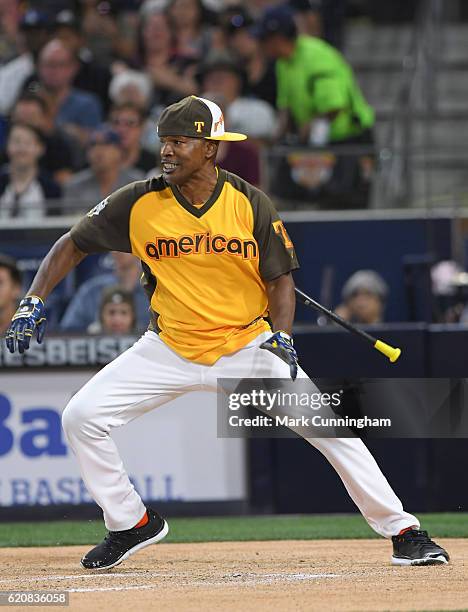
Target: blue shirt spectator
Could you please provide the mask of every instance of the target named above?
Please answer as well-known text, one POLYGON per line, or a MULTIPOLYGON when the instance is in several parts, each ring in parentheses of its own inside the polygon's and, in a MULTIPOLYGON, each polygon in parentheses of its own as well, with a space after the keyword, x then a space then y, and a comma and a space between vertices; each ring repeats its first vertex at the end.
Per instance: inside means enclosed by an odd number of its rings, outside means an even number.
POLYGON ((37 73, 25 84, 25 91, 37 93, 45 99, 51 111, 51 121, 56 126, 60 126, 75 142, 75 146, 86 147, 91 131, 99 125, 102 119, 102 110, 100 100, 92 93, 84 91, 73 86, 75 77, 79 69, 79 65, 76 53, 59 39, 52 39, 44 46, 40 52, 37 64, 37 73))
POLYGON ((137 329, 141 331, 147 328, 149 321, 149 299, 140 283, 141 269, 138 259, 127 253, 112 252, 115 266, 115 272, 101 274, 91 278, 81 285, 68 306, 60 323, 60 329, 71 331, 86 331, 89 325, 97 319, 101 302, 103 290, 110 286, 119 285, 132 292, 135 303, 137 318, 137 329))
POLYGON ((77 89, 71 89, 68 96, 64 100, 59 108, 55 121, 56 125, 60 125, 73 124, 91 130, 96 128, 100 124, 102 117, 101 104, 97 97, 93 94, 77 89))

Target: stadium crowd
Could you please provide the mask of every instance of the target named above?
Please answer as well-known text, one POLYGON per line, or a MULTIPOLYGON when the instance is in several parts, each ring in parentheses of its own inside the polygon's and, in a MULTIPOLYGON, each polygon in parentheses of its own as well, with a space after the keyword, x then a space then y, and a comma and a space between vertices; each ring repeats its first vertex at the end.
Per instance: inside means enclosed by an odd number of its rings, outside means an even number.
MULTIPOLYGON (((237 143, 220 142, 217 160, 222 167, 265 189, 278 201, 297 201, 320 208, 365 207, 374 165, 372 152, 374 115, 342 53, 345 13, 351 2, 344 0, 97 0, 0 0, 0 222, 7 228, 10 218, 25 219, 33 225, 47 215, 81 215, 122 185, 159 173, 159 142, 155 125, 164 107, 190 94, 205 96, 222 107, 228 129, 248 134, 249 140, 237 143), (336 147, 343 143, 368 147, 369 154, 341 156, 336 147), (265 153, 281 149, 284 153, 265 158, 265 153), (265 178, 265 159, 269 169, 265 178)), ((130 254, 112 253, 48 301, 51 328, 72 332, 124 334, 142 330, 147 326, 147 299, 139 283, 140 265, 130 254)), ((357 270, 344 286, 337 311, 348 320, 369 324, 384 321, 388 285, 375 271, 357 270)), ((439 304, 436 321, 468 321, 467 275, 447 261, 432 269, 433 292, 439 304)), ((0 335, 7 327, 21 291, 26 289, 36 264, 34 259, 18 260, 0 253, 0 335)))
MULTIPOLYGON (((122 185, 157 173, 159 144, 155 124, 164 107, 190 94, 205 96, 222 106, 228 128, 249 134, 249 140, 234 145, 223 142, 218 157, 220 165, 257 185, 263 184, 260 149, 269 150, 276 142, 320 149, 331 143, 372 144, 373 112, 362 95, 349 65, 334 45, 342 44, 345 0, 236 1, 168 0, 0 0, 0 218, 25 217, 33 219, 49 214, 81 214, 122 185)), ((330 163, 330 155, 318 154, 279 159, 270 174, 280 177, 278 197, 309 200, 328 186, 329 195, 352 188, 355 194, 369 178, 369 159, 330 163), (351 176, 352 185, 342 184, 345 176, 351 176)), ((323 206, 333 205, 331 196, 323 206)))

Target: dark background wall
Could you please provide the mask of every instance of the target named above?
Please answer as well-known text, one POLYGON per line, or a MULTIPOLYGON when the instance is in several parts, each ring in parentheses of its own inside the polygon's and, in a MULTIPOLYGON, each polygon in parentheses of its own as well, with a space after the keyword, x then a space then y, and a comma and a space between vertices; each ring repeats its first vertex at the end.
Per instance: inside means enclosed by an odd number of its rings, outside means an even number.
MULTIPOLYGON (((302 439, 281 439, 261 440, 249 440, 251 473, 250 478, 251 502, 251 512, 308 513, 355 512, 355 508, 339 478, 333 469, 319 452, 302 439)), ((467 440, 449 440, 395 439, 391 440, 371 440, 366 443, 390 483, 408 511, 415 512, 458 511, 468 511, 468 490, 460 476, 460 466, 467 465, 467 440)))
MULTIPOLYGON (((312 378, 363 377, 407 378, 452 377, 466 378, 468 371, 468 329, 455 326, 395 325, 389 330, 383 326, 370 329, 376 336, 404 349, 397 363, 392 364, 366 343, 349 333, 333 328, 322 329, 317 328, 295 334, 295 342, 302 367, 312 378)), ((300 438, 286 439, 249 439, 251 500, 251 511, 258 512, 300 513, 317 512, 348 512, 356 510, 337 475, 320 453, 300 438)), ((396 492, 410 511, 447 511, 468 510, 468 490, 461 475, 468 460, 468 439, 366 439, 365 443, 371 451, 396 492)), ((402 405, 401 410, 410 408, 402 405)))
MULTIPOLYGON (((386 310, 386 320, 390 322, 409 320, 409 312, 404 280, 404 260, 409 256, 432 257, 436 260, 451 259, 452 220, 441 218, 429 220, 420 219, 333 221, 288 222, 286 226, 295 246, 301 267, 294 274, 296 285, 313 296, 319 297, 325 266, 333 268, 333 281, 331 306, 336 306, 340 301, 341 289, 348 277, 358 269, 373 269, 383 276, 389 287, 389 296, 386 310)), ((313 313, 298 307, 296 321, 308 321, 314 318, 313 313)))

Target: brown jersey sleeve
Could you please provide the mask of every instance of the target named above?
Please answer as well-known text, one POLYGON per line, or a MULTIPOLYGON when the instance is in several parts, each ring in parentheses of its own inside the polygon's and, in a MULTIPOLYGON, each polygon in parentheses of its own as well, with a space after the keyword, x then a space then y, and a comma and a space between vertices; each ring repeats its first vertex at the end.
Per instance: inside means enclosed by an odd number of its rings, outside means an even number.
POLYGON ((70 233, 72 239, 78 248, 85 253, 93 253, 109 251, 132 252, 129 230, 131 210, 136 201, 151 189, 151 179, 144 181, 137 181, 117 190, 94 207, 71 228, 70 233))
POLYGON ((247 197, 252 207, 254 219, 253 235, 259 246, 259 268, 262 279, 266 281, 270 281, 299 267, 293 244, 273 204, 266 194, 243 179, 229 172, 223 171, 228 182, 247 197))
POLYGON ((263 192, 257 190, 251 201, 254 213, 254 236, 259 246, 259 269, 263 280, 269 281, 300 267, 295 252, 293 244, 272 202, 263 192))

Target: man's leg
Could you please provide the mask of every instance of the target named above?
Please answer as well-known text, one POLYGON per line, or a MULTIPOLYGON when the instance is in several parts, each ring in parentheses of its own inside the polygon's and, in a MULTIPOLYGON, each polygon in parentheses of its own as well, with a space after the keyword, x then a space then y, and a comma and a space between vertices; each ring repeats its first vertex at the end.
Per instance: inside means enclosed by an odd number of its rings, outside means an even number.
POLYGON ((67 439, 77 458, 83 479, 91 495, 103 510, 106 528, 112 531, 120 531, 129 529, 136 525, 145 513, 146 508, 127 475, 115 444, 109 434, 112 428, 119 427, 186 392, 194 390, 199 386, 200 367, 178 356, 161 341, 155 333, 147 332, 138 342, 95 375, 70 401, 64 411, 62 420, 67 439))
MULTIPOLYGON (((328 460, 335 469, 343 482, 349 494, 370 526, 379 534, 388 538, 398 534, 403 529, 411 526, 419 527, 419 522, 416 517, 404 511, 400 501, 393 491, 368 449, 359 438, 323 438, 305 437, 308 442, 319 450, 328 460)), ((262 334, 251 343, 236 353, 223 357, 210 369, 209 378, 211 384, 216 386, 216 379, 225 377, 248 378, 277 378, 290 379, 289 366, 274 355, 257 347, 270 334, 262 334)), ((298 378, 308 378, 307 374, 299 367, 298 378)), ((303 436, 303 431, 296 432, 303 436)), ((318 393, 318 387, 313 387, 318 393)))
POLYGON ((401 502, 394 492, 371 454, 360 438, 304 438, 324 455, 337 472, 350 496, 370 526, 383 537, 390 538, 402 530, 411 526, 419 529, 420 523, 416 517, 404 511, 401 502))

